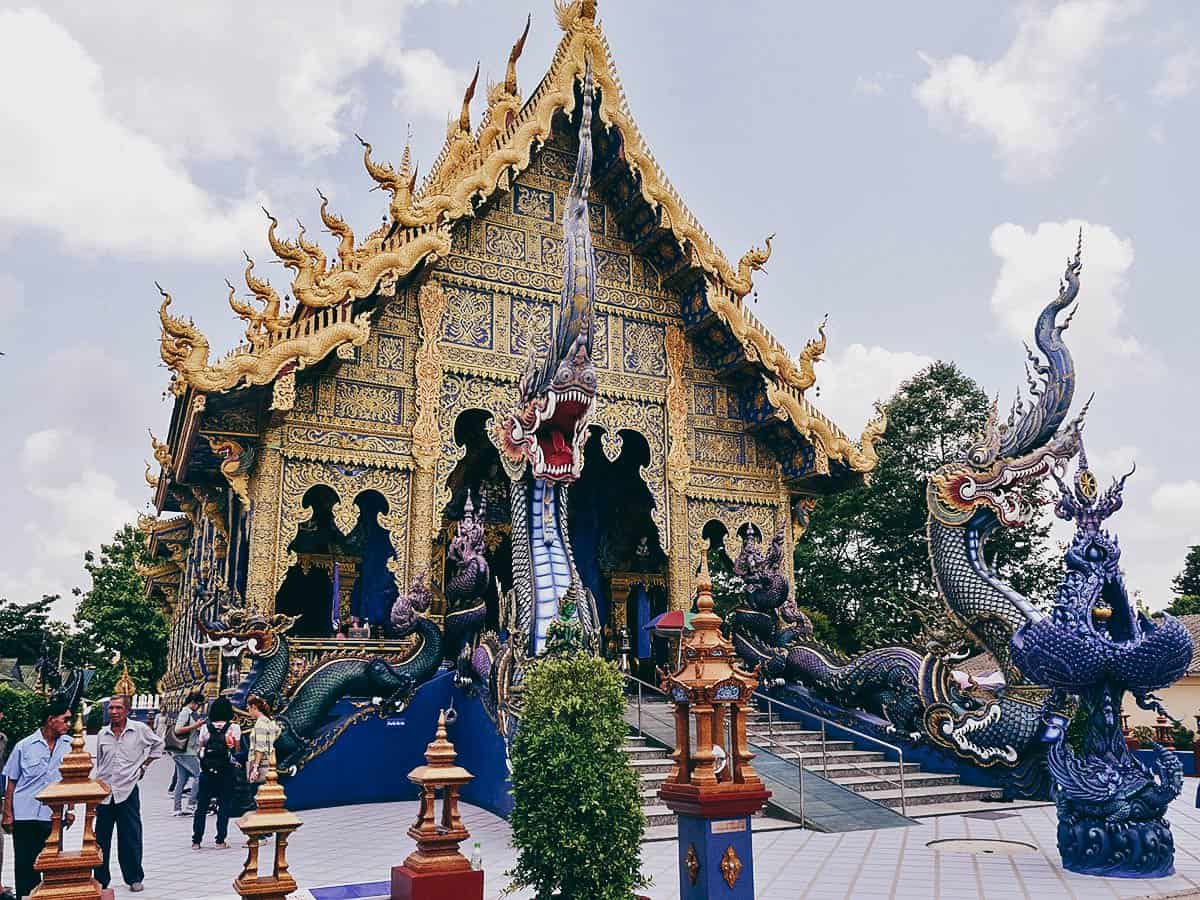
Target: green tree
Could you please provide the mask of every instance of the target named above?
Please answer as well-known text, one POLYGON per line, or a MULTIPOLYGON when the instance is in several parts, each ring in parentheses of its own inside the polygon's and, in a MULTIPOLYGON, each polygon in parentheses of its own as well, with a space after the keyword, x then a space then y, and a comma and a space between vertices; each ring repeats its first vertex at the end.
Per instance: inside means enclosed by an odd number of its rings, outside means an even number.
POLYGON ((85 567, 92 580, 92 588, 85 592, 76 590, 81 598, 75 614, 75 622, 81 638, 96 649, 96 676, 88 692, 96 697, 110 693, 125 663, 140 691, 153 692, 155 683, 165 672, 167 627, 159 605, 146 596, 144 579, 137 573, 137 564, 149 562, 141 534, 131 525, 126 525, 114 535, 113 543, 101 544, 99 555, 90 550, 84 555, 85 567), (112 651, 121 651, 121 660, 114 666, 111 661, 112 651))
POLYGON ((1189 550, 1186 556, 1183 570, 1172 580, 1172 591, 1183 597, 1200 597, 1200 545, 1194 545, 1189 550))
POLYGON ((1200 595, 1195 595, 1185 594, 1175 599, 1170 605, 1166 607, 1165 611, 1170 614, 1177 617, 1185 615, 1195 615, 1200 614, 1200 595))
POLYGON ((23 663, 30 664, 36 661, 42 653, 43 641, 48 643, 66 628, 60 623, 50 621, 50 606, 61 598, 57 595, 44 595, 41 599, 24 605, 8 599, 0 599, 0 658, 14 658, 23 663))
POLYGON ((610 662, 581 653, 544 659, 532 667, 525 680, 524 709, 511 754, 514 809, 511 816, 512 842, 518 853, 517 864, 509 873, 515 887, 533 888, 539 898, 559 897, 563 900, 629 900, 635 888, 644 883, 640 875, 640 841, 645 823, 639 802, 637 774, 630 768, 621 749, 627 733, 622 676, 610 662))
MULTIPOLYGON (((980 387, 951 363, 936 362, 903 384, 885 406, 889 424, 870 483, 823 499, 813 513, 804 539, 796 547, 797 601, 826 615, 838 638, 837 645, 846 652, 911 641, 922 630, 922 617, 932 624, 946 615, 932 576, 927 552, 925 487, 928 476, 970 442, 985 422, 990 402, 980 387)), ((1052 599, 1061 568, 1049 538, 1050 516, 1042 515, 1021 529, 997 529, 985 551, 990 564, 1020 592, 1045 605, 1052 599)), ((1049 496, 1040 484, 1024 488, 1036 503, 1049 496)))

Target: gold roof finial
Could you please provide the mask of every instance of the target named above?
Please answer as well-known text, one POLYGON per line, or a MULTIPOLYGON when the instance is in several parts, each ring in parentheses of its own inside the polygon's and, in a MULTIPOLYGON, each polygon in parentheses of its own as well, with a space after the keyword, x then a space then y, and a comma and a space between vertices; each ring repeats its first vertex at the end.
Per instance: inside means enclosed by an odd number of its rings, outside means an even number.
POLYGON ((504 84, 504 90, 511 95, 516 95, 518 86, 517 79, 516 64, 522 53, 529 33, 531 22, 531 13, 527 15, 527 20, 523 32, 511 49, 504 84))
POLYGON ((458 124, 459 130, 469 134, 471 129, 470 118, 470 104, 473 98, 476 88, 480 72, 480 63, 477 62, 477 66, 473 77, 466 89, 463 99, 458 124))
POLYGON ((799 369, 799 378, 792 383, 800 391, 806 390, 816 382, 815 364, 821 360, 827 346, 826 327, 828 320, 828 312, 818 325, 818 337, 807 342, 799 355, 798 365, 799 369))
POLYGON ((355 237, 353 231, 341 217, 328 210, 328 199, 318 187, 317 192, 321 199, 320 214, 323 223, 328 231, 333 234, 339 239, 338 250, 338 256, 343 266, 347 265, 349 261, 355 254, 355 237))
POLYGON ((137 692, 135 684, 132 679, 129 672, 127 663, 123 663, 122 673, 114 687, 114 696, 122 696, 131 697, 135 696, 137 692))
POLYGON ((712 591, 712 583, 708 563, 709 542, 705 541, 701 551, 701 557, 699 570, 697 578, 697 613, 712 613, 714 602, 712 591))

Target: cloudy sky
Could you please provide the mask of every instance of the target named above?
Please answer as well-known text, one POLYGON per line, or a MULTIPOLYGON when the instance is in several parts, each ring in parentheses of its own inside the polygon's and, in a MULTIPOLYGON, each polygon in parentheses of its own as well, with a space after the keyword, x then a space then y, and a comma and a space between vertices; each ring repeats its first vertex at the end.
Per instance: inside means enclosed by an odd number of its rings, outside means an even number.
MULTIPOLYGON (((849 4, 601 0, 600 13, 635 114, 660 164, 730 258, 776 231, 775 255, 758 281, 758 312, 790 347, 799 348, 829 312, 829 357, 819 368, 819 405, 856 433, 876 400, 932 358, 950 359, 1006 401, 1022 381, 1022 341, 1055 285, 1081 226, 1085 242, 1082 306, 1069 333, 1084 393, 1097 392, 1087 431, 1090 456, 1103 477, 1139 463, 1118 520, 1131 585, 1161 607, 1189 544, 1200 542, 1200 477, 1188 461, 1200 454, 1200 425, 1192 413, 1200 386, 1194 346, 1200 327, 1190 260, 1196 253, 1194 160, 1200 156, 1200 6, 1187 2, 953 2, 849 4)), ((0 595, 22 600, 87 584, 80 557, 146 504, 147 425, 164 434, 170 412, 157 353, 156 278, 221 348, 234 344, 240 330, 225 304, 224 278, 239 279, 242 249, 267 262, 262 203, 283 221, 315 221, 319 186, 360 234, 372 228, 387 206, 362 169, 355 130, 396 161, 410 124, 416 158, 431 162, 477 58, 494 81, 528 11, 534 26, 519 72, 526 93, 543 73, 559 36, 550 0, 399 0, 273 4, 41 3, 25 6, 0 2, 0 311, 0 455, 9 461, 0 531, 0 595)))

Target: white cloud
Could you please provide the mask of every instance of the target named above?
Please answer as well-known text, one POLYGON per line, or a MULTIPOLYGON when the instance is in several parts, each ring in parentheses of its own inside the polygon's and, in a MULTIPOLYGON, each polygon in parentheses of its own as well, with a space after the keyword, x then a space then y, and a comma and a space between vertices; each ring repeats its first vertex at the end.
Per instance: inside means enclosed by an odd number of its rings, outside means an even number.
POLYGON ((1110 227, 1074 220, 1059 223, 1043 222, 1032 231, 1008 222, 996 227, 991 234, 991 248, 1002 264, 991 299, 992 312, 1011 335, 1028 340, 1037 316, 1048 301, 1054 297, 1068 257, 1074 252, 1079 230, 1083 228, 1083 267, 1077 313, 1072 320, 1067 340, 1075 358, 1091 360, 1078 367, 1087 372, 1089 379, 1104 384, 1118 377, 1128 379, 1132 373, 1152 378, 1161 374, 1162 364, 1133 337, 1125 333, 1123 299, 1134 254, 1132 241, 1120 238, 1110 227))
POLYGON ((147 256, 226 257, 262 232, 262 215, 255 200, 219 204, 191 180, 187 173, 150 139, 117 121, 105 101, 101 70, 85 49, 58 24, 39 11, 0 11, 0 83, 22 86, 0 94, 0 191, 0 224, 41 228, 57 234, 75 252, 114 251, 147 256))
POLYGON ((857 76, 854 87, 854 93, 867 96, 880 96, 886 93, 884 82, 888 76, 878 73, 870 76, 862 75, 857 76))
POLYGON ((0 272, 0 326, 4 325, 19 316, 24 308, 24 286, 22 282, 9 274, 0 272))
POLYGON ((1164 62, 1160 76, 1150 90, 1150 96, 1161 104, 1187 96, 1195 90, 1200 79, 1200 53, 1195 50, 1189 50, 1169 56, 1164 62))
POLYGON ((25 526, 33 547, 29 562, 31 573, 19 580, 29 584, 36 573, 45 593, 67 593, 83 579, 80 559, 85 551, 109 540, 117 529, 135 518, 136 508, 119 493, 116 479, 94 467, 94 447, 86 438, 65 428, 51 428, 32 433, 24 439, 18 460, 25 488, 41 505, 41 515, 25 526))
POLYGON ((394 96, 394 107, 407 117, 424 116, 434 119, 444 119, 450 115, 457 115, 461 107, 462 98, 470 76, 450 67, 433 50, 417 49, 388 60, 387 68, 401 76, 401 84, 394 96))
POLYGON ((857 343, 847 346, 839 356, 825 359, 816 366, 818 392, 809 392, 817 407, 850 435, 857 435, 874 414, 873 403, 888 400, 902 382, 933 362, 932 358, 912 352, 894 351, 878 346, 868 347, 857 343))
POLYGON ((1088 72, 1111 37, 1112 26, 1129 12, 1132 5, 1108 0, 1068 0, 1049 8, 1028 3, 1018 7, 1016 37, 1001 57, 990 64, 961 54, 939 59, 922 52, 919 56, 929 67, 929 76, 914 88, 915 97, 935 123, 992 141, 1009 177, 1020 180, 1050 175, 1066 148, 1080 135, 1096 112, 1098 91, 1088 79, 1088 72))
MULTIPOLYGON (((1130 445, 1122 445, 1112 448, 1096 449, 1090 446, 1086 447, 1089 469, 1095 473, 1101 484, 1105 484, 1113 477, 1119 477, 1130 471, 1137 464, 1136 477, 1141 481, 1149 482, 1154 480, 1157 472, 1156 468, 1145 462, 1146 455, 1140 448, 1130 445)), ((1088 442, 1085 430, 1085 444, 1088 442)))
POLYGON ((1164 526, 1186 537, 1191 542, 1200 541, 1200 480, 1187 480, 1180 482, 1164 482, 1155 489, 1151 497, 1151 507, 1157 517, 1160 517, 1164 526))
MULTIPOLYGON (((407 75, 401 38, 408 11, 424 0, 360 0, 351 4, 296 0, 283 4, 249 4, 228 0, 182 5, 136 0, 113 5, 52 1, 48 6, 104 69, 107 96, 120 119, 178 155, 191 158, 220 159, 253 157, 264 144, 311 156, 331 152, 349 137, 350 128, 338 119, 364 105, 354 75, 379 62, 407 75)), ((414 112, 442 119, 452 108, 431 106, 441 96, 436 91, 427 104, 414 112)), ((416 69, 427 63, 434 52, 422 49, 416 69)))

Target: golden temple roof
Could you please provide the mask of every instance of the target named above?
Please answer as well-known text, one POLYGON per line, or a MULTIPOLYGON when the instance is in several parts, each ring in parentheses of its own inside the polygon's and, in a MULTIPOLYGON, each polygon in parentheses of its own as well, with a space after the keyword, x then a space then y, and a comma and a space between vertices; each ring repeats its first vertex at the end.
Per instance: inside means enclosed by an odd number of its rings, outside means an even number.
POLYGON ((367 174, 389 195, 389 220, 359 243, 350 227, 321 200, 321 222, 339 238, 338 254, 332 261, 300 231, 293 240, 278 235, 279 222, 268 212, 267 240, 279 261, 294 273, 289 292, 298 308, 289 316, 269 283, 253 275, 253 263, 248 256, 245 283, 263 309, 237 300, 231 284, 229 304, 247 323, 246 342, 222 359, 211 362, 209 342, 193 323, 170 314, 171 296, 163 290, 160 309, 162 358, 173 373, 172 392, 218 392, 245 385, 266 385, 286 371, 313 364, 346 343, 361 347, 369 336, 368 312, 351 316, 352 302, 372 295, 381 284, 407 276, 424 263, 450 254, 452 227, 457 221, 474 216, 479 205, 510 186, 514 177, 529 166, 537 149, 551 138, 554 116, 574 112, 576 84, 590 59, 599 95, 597 113, 603 124, 620 132, 623 158, 643 198, 707 278, 707 304, 738 341, 747 360, 762 367, 769 400, 778 413, 817 448, 818 467, 836 459, 855 472, 870 472, 876 461, 873 446, 887 424, 881 417, 871 421, 858 444, 812 406, 803 393, 815 383, 814 365, 825 349, 824 330, 795 358, 746 307, 742 298, 753 289, 753 275, 771 256, 771 238, 743 253, 735 268, 684 203, 650 151, 630 111, 607 40, 595 18, 595 0, 556 1, 556 18, 564 33, 544 76, 527 100, 521 101, 515 71, 530 25, 512 47, 504 80, 487 88, 487 108, 472 132, 469 106, 477 85, 479 70, 465 92, 461 110, 448 121, 446 141, 418 190, 407 144, 398 169, 373 157, 373 146, 361 137, 367 174))

